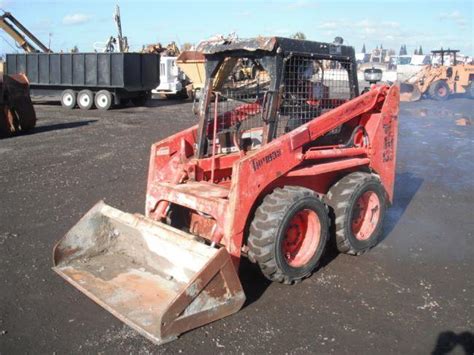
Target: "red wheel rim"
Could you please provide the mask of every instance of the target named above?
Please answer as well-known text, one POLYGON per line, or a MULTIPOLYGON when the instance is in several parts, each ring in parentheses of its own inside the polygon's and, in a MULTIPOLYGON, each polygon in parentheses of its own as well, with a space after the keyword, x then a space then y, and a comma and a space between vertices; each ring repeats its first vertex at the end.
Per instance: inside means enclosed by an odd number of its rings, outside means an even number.
POLYGON ((282 245, 283 254, 288 265, 292 267, 302 267, 312 258, 319 244, 320 239, 321 227, 319 218, 316 212, 308 209, 304 209, 293 216, 288 225, 282 245))
POLYGON ((376 228, 378 224, 380 216, 380 201, 378 195, 372 191, 367 191, 360 196, 355 205, 352 215, 352 221, 351 226, 353 235, 359 240, 365 240, 369 239, 376 228))
POLYGON ((447 93, 447 91, 445 87, 443 86, 442 86, 438 88, 438 95, 442 97, 444 97, 447 93))

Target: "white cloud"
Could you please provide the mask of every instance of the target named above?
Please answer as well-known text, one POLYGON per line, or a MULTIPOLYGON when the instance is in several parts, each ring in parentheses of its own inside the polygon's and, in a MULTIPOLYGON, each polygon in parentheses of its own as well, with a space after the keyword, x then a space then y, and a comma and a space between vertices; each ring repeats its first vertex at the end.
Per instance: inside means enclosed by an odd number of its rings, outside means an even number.
POLYGON ((316 3, 312 1, 304 0, 298 0, 286 6, 286 8, 292 10, 306 8, 317 7, 317 3, 316 3))
POLYGON ((459 11, 455 10, 451 12, 444 12, 440 13, 439 18, 440 20, 447 21, 451 21, 458 25, 461 29, 465 28, 467 24, 467 20, 463 14, 459 11))
POLYGON ((82 24, 87 22, 92 18, 90 17, 92 16, 81 13, 74 13, 76 14, 67 15, 63 17, 62 22, 65 25, 77 25, 82 24))
POLYGON ((334 22, 325 22, 315 26, 319 29, 321 29, 332 30, 338 28, 338 23, 334 22))
POLYGON ((393 29, 400 28, 400 24, 398 22, 394 21, 382 21, 382 25, 393 29))

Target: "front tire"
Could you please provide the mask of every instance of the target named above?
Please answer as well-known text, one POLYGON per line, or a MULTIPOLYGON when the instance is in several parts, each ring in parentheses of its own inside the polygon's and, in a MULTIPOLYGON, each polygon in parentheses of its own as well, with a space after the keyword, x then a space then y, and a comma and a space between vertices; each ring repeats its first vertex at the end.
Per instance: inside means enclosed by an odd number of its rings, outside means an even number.
POLYGON ((467 90, 467 94, 469 98, 474 99, 474 82, 471 82, 468 87, 467 90))
POLYGON ((386 209, 386 193, 379 179, 374 175, 362 172, 354 172, 342 178, 331 187, 326 196, 326 201, 334 212, 336 245, 340 252, 352 255, 360 255, 371 249, 379 242, 382 235, 382 227, 386 209))
POLYGON ((257 263, 265 277, 270 280, 287 284, 291 284, 309 276, 317 266, 324 251, 328 235, 329 224, 328 209, 320 197, 313 191, 307 188, 292 186, 286 186, 282 188, 277 188, 270 194, 265 197, 262 203, 257 209, 251 225, 248 239, 249 259, 257 263))
POLYGON ((448 85, 445 81, 441 80, 437 80, 439 81, 436 81, 430 85, 428 91, 431 98, 438 101, 442 101, 446 100, 449 96, 450 94, 450 90, 448 85))
POLYGON ((78 93, 77 98, 77 102, 78 106, 82 109, 87 110, 91 109, 94 103, 94 95, 92 91, 88 90, 82 90, 78 93))
POLYGON ((64 90, 61 94, 61 106, 67 109, 73 109, 76 105, 76 94, 73 90, 67 89, 68 90, 64 90))

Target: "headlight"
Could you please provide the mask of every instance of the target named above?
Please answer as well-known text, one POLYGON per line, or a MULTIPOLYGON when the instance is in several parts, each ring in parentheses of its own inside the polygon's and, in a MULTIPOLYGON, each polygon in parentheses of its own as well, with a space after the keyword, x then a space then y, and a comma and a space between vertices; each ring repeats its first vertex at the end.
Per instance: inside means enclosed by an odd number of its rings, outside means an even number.
POLYGON ((381 69, 371 68, 369 69, 364 70, 364 79, 367 81, 372 83, 377 82, 382 80, 383 73, 381 69))

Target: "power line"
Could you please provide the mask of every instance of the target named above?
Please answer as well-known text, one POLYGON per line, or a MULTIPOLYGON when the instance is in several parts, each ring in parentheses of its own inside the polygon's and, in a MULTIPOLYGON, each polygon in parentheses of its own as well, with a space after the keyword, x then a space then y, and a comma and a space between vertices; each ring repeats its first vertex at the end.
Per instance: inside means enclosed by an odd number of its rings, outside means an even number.
POLYGON ((4 41, 6 43, 16 52, 18 53, 18 48, 16 48, 8 41, 3 37, 5 36, 0 35, 0 36, 4 41))

